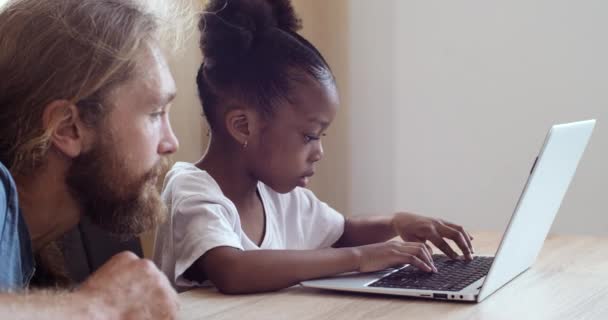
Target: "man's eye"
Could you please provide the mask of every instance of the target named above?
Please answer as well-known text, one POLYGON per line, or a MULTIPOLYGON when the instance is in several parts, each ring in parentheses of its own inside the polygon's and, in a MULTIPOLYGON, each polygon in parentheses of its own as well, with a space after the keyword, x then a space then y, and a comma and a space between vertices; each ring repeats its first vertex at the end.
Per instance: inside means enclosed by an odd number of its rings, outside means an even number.
POLYGON ((150 114, 151 117, 156 118, 164 116, 166 112, 164 111, 161 111, 157 112, 150 114))

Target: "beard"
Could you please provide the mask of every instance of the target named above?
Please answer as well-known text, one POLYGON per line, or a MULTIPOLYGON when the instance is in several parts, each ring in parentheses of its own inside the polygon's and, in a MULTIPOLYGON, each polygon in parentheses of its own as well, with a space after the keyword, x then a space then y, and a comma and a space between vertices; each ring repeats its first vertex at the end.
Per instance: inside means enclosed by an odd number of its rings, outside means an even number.
MULTIPOLYGON (((167 210, 160 197, 156 183, 158 178, 166 172, 169 166, 169 161, 165 156, 158 161, 153 168, 143 175, 135 176, 127 165, 127 156, 115 149, 111 139, 106 139, 106 143, 100 142, 87 152, 80 155, 74 159, 66 175, 66 181, 71 193, 81 207, 81 212, 90 219, 93 224, 122 239, 128 239, 136 236, 155 227, 164 220, 167 210)), ((134 160, 132 165, 136 165, 134 160)))

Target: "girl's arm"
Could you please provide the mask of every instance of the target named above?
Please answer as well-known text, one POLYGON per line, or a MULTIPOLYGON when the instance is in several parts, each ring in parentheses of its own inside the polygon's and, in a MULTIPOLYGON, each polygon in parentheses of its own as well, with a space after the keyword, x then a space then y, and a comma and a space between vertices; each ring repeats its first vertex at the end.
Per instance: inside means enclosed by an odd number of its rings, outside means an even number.
POLYGON ((465 231, 463 227, 443 220, 422 216, 411 213, 397 213, 391 216, 378 217, 346 218, 344 232, 340 239, 336 242, 335 247, 348 247, 380 242, 386 241, 396 236, 400 236, 404 241, 408 241, 425 243, 429 241, 451 258, 456 259, 458 255, 443 238, 450 239, 456 243, 464 255, 468 259, 472 259, 473 250, 471 241, 473 237, 465 231))
POLYGON ((302 281, 352 271, 370 272, 380 270, 399 265, 412 264, 425 271, 430 272, 436 270, 432 264, 430 254, 425 246, 419 243, 408 243, 394 241, 365 246, 346 248, 331 248, 315 250, 258 250, 244 251, 230 247, 218 247, 210 250, 201 257, 183 275, 188 279, 199 281, 211 280, 221 293, 237 294, 270 291, 284 288, 297 284, 302 281))
POLYGON ((344 232, 334 246, 338 248, 358 246, 375 243, 384 242, 398 236, 393 225, 393 216, 373 216, 369 217, 345 218, 344 232))

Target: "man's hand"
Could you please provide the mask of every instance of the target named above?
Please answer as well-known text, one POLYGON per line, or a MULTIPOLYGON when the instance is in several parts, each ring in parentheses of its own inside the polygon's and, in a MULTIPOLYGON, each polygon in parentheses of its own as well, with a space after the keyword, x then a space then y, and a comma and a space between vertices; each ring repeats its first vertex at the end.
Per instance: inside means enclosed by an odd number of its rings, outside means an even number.
POLYGON ((410 213, 396 213, 393 219, 392 225, 396 233, 405 241, 425 243, 428 240, 452 259, 457 259, 458 255, 449 245, 444 238, 450 239, 455 242, 462 252, 467 260, 472 260, 473 247, 471 242, 474 238, 465 231, 463 227, 443 220, 426 217, 410 213))
POLYGON ((178 297, 165 275, 149 260, 141 259, 129 252, 124 252, 114 256, 82 284, 74 294, 82 296, 84 301, 93 305, 96 310, 91 310, 97 315, 107 315, 107 319, 175 319, 178 308, 178 297))

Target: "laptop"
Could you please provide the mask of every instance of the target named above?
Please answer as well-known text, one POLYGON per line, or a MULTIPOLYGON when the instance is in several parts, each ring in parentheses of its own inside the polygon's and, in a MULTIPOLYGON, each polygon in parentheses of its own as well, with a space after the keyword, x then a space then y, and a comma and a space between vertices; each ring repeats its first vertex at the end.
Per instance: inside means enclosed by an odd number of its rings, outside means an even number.
POLYGON ((432 299, 480 302, 530 268, 539 253, 590 138, 595 125, 595 119, 577 122, 554 125, 549 131, 542 147, 532 166, 529 176, 512 215, 495 256, 475 256, 472 261, 452 260, 443 255, 434 255, 433 258, 438 270, 435 274, 421 271, 410 265, 373 273, 349 273, 327 278, 305 281, 300 284, 305 287, 345 291, 407 296, 432 299))

